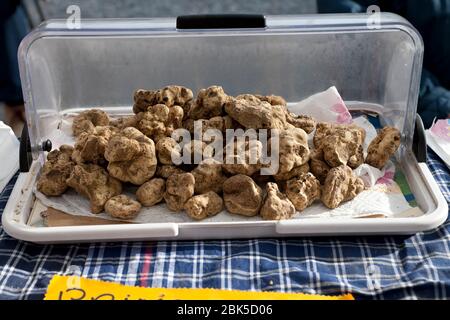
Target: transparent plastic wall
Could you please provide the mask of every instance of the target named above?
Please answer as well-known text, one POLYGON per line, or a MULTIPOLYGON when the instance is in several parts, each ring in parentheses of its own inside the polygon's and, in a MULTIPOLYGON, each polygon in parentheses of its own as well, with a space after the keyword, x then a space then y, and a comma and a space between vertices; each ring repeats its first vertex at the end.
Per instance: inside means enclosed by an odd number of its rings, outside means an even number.
POLYGON ((288 102, 294 102, 335 85, 345 100, 377 104, 385 121, 398 127, 408 137, 412 137, 423 47, 421 40, 407 22, 395 15, 385 15, 387 21, 378 29, 368 29, 362 17, 340 15, 325 18, 321 16, 267 17, 267 28, 251 30, 175 30, 175 18, 143 21, 129 20, 86 22, 80 30, 64 30, 62 22, 47 23, 21 46, 22 79, 27 100, 27 115, 32 123, 32 142, 37 144, 44 139, 61 112, 80 108, 132 106, 132 91, 138 88, 158 88, 171 84, 183 85, 195 90, 212 85, 222 85, 228 94, 253 93, 282 95, 288 102))

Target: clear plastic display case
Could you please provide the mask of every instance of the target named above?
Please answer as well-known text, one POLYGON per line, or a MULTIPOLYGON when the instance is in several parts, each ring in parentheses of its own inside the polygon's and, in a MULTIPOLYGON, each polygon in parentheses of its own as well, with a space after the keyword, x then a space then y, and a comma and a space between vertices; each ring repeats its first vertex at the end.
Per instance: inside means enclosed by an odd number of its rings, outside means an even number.
POLYGON ((2 218, 5 231, 17 238, 37 242, 53 242, 154 239, 195 239, 367 234, 405 234, 435 228, 446 220, 448 212, 447 204, 426 165, 426 145, 423 128, 416 112, 424 46, 420 35, 406 20, 394 14, 382 13, 375 26, 365 14, 282 16, 204 16, 152 19, 126 19, 82 20, 80 29, 69 29, 64 20, 46 21, 23 40, 19 50, 20 70, 26 108, 27 130, 22 137, 21 172, 2 218), (388 219, 364 219, 344 220, 326 219, 275 221, 167 223, 32 228, 27 222, 34 200, 32 189, 45 158, 45 151, 59 147, 53 136, 63 116, 98 106, 111 114, 131 114, 131 93, 137 88, 159 88, 169 84, 179 84, 195 90, 217 84, 223 86, 228 94, 234 95, 244 92, 260 92, 280 95, 290 102, 297 102, 317 92, 336 86, 350 109, 368 111, 378 114, 382 124, 394 126, 402 132, 402 143, 396 155, 423 215, 419 217, 388 219))

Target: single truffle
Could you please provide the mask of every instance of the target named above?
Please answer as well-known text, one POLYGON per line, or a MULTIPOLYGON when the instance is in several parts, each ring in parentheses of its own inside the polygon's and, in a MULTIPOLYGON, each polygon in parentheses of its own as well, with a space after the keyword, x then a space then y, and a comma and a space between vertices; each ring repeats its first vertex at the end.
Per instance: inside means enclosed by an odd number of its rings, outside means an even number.
MULTIPOLYGON (((315 171, 322 171, 327 167, 321 162, 325 162, 331 168, 340 166, 341 165, 347 165, 355 169, 361 165, 364 161, 363 145, 366 135, 365 130, 355 125, 349 125, 326 123, 319 123, 317 126, 314 138, 314 142, 316 153, 321 155, 320 159, 316 157, 312 162, 315 171)), ((321 176, 319 180, 324 180, 321 176)))
POLYGON ((138 141, 132 137, 120 134, 117 134, 111 138, 105 148, 104 155, 107 161, 112 162, 125 161, 129 161, 135 158, 141 151, 141 147, 139 141, 138 141))
POLYGON ((95 214, 102 212, 105 204, 109 199, 121 193, 122 189, 121 183, 107 173, 105 169, 97 165, 91 164, 79 164, 75 166, 67 180, 67 185, 75 189, 79 193, 85 196, 90 200, 91 212, 95 214))
POLYGON ((277 220, 290 219, 294 215, 296 211, 294 206, 292 202, 288 199, 286 195, 280 192, 276 183, 268 183, 266 187, 266 191, 267 191, 264 203, 261 209, 260 214, 264 220, 277 220))
POLYGON ((210 191, 204 194, 194 196, 185 203, 184 208, 187 212, 188 216, 196 220, 200 220, 216 215, 223 210, 223 201, 221 197, 215 192, 210 191))
POLYGON ((225 206, 228 211, 232 213, 251 217, 257 215, 259 212, 263 201, 262 190, 251 178, 245 175, 236 175, 229 178, 223 183, 223 191, 225 206))
POLYGON ((136 192, 137 199, 142 205, 146 207, 150 207, 162 201, 164 197, 165 189, 165 180, 160 178, 154 178, 140 186, 136 192))
POLYGON ((157 91, 151 90, 139 89, 134 92, 133 97, 134 103, 133 108, 133 112, 136 114, 147 111, 147 108, 152 105, 157 104, 156 101, 156 95, 157 91))
POLYGON ((333 135, 337 133, 348 136, 350 140, 359 145, 364 144, 366 133, 364 129, 356 125, 352 124, 348 125, 344 124, 322 123, 317 123, 315 134, 313 140, 315 148, 321 147, 322 141, 325 137, 333 135))
POLYGON ((392 155, 393 156, 398 149, 400 145, 401 139, 401 135, 398 129, 391 127, 386 127, 381 130, 377 136, 370 144, 368 148, 368 154, 366 159, 366 163, 381 170, 385 165, 392 155))
POLYGON ((166 184, 166 191, 164 195, 164 198, 169 209, 176 212, 183 210, 186 201, 190 199, 194 194, 195 180, 194 176, 190 173, 184 173, 180 174, 174 174, 168 177, 166 184))
POLYGON ((155 173, 157 162, 154 142, 136 129, 131 127, 123 130, 117 135, 110 139, 105 152, 105 158, 109 161, 108 168, 108 172, 114 177, 124 182, 130 182, 136 185, 140 185, 152 178, 155 173))
POLYGON ((73 161, 77 163, 92 163, 101 165, 105 165, 106 161, 104 155, 106 147, 109 141, 112 136, 117 130, 116 128, 107 126, 96 126, 93 131, 89 133, 85 132, 81 133, 77 138, 72 156, 73 161))
POLYGON ((320 199, 321 193, 321 189, 320 182, 310 173, 306 173, 308 174, 303 174, 298 177, 288 181, 286 187, 286 194, 289 199, 294 205, 297 211, 302 211, 313 204, 314 201, 320 199))
POLYGON ((112 217, 120 219, 127 220, 135 218, 138 214, 141 208, 141 204, 138 202, 125 195, 119 195, 111 198, 106 202, 105 207, 105 212, 111 215, 112 217))
POLYGON ((83 132, 89 133, 93 132, 96 126, 109 126, 109 118, 106 112, 98 109, 91 109, 82 112, 73 119, 72 129, 74 136, 78 136, 83 132))
POLYGON ((157 140, 161 138, 166 136, 167 129, 167 125, 169 121, 170 108, 163 104, 157 104, 147 108, 147 111, 143 112, 137 114, 137 128, 144 134, 148 137, 157 140))
POLYGON ((364 158, 362 145, 355 142, 351 139, 351 135, 349 131, 340 131, 342 132, 337 132, 329 136, 325 137, 321 140, 321 146, 319 147, 323 152, 323 157, 327 164, 331 167, 337 167, 341 165, 348 165, 354 168, 358 167, 364 162, 364 158))
POLYGON ((137 123, 136 128, 149 137, 156 141, 167 136, 171 136, 174 131, 179 128, 182 128, 184 111, 181 107, 177 106, 168 107, 163 104, 157 104, 147 108, 147 111, 136 114, 137 123))
POLYGON ((351 200, 364 190, 364 183, 361 178, 354 175, 350 167, 343 165, 338 167, 337 167, 330 170, 325 181, 321 198, 324 205, 331 209, 335 209, 343 202, 351 200))
POLYGON ((231 100, 225 104, 225 110, 230 117, 246 128, 261 129, 285 129, 287 124, 285 107, 280 105, 276 106, 271 105, 269 102, 263 101, 252 95, 247 94, 245 95, 241 95, 231 100))
POLYGON ((75 165, 75 163, 70 159, 73 151, 73 147, 66 145, 62 145, 59 150, 54 150, 49 153, 47 157, 47 160, 44 164, 37 182, 37 189, 44 194, 48 196, 58 196, 64 193, 68 187, 66 180, 70 175, 75 165))
POLYGON ((190 111, 189 116, 190 118, 195 120, 202 119, 209 119, 214 117, 221 116, 223 112, 223 106, 229 99, 228 95, 224 91, 222 87, 218 86, 212 86, 205 89, 201 89, 198 94, 195 103, 190 111))
POLYGON ((174 153, 174 157, 179 157, 181 156, 177 148, 178 144, 173 138, 169 137, 165 137, 161 139, 156 143, 156 150, 159 162, 159 163, 163 164, 168 165, 172 164, 172 153, 174 153))
POLYGON ((222 165, 218 162, 213 159, 205 159, 191 172, 195 179, 195 194, 202 194, 211 191, 218 193, 222 193, 222 187, 224 182, 227 178, 222 171, 222 165))
MULTIPOLYGON (((289 129, 280 131, 279 136, 279 167, 278 174, 283 174, 289 172, 296 167, 300 166, 308 162, 310 153, 308 143, 308 137, 304 130, 297 128, 293 128, 289 129)), ((272 146, 272 152, 276 152, 272 146)))

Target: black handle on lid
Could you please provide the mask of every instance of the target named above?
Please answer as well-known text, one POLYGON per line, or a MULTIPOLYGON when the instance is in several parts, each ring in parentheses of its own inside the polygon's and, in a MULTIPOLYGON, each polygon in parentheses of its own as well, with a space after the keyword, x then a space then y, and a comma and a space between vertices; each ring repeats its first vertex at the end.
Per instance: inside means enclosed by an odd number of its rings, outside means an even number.
POLYGON ((31 145, 29 137, 27 123, 25 123, 21 134, 20 144, 19 151, 19 158, 20 172, 28 172, 31 166, 32 162, 31 145))
POLYGON ((176 24, 177 29, 221 29, 244 28, 266 28, 265 16, 257 14, 212 14, 210 15, 192 15, 178 16, 176 24))
POLYGON ((425 131, 423 123, 421 117, 418 115, 416 115, 416 119, 415 128, 413 139, 413 144, 412 148, 418 162, 426 162, 427 158, 427 145, 425 131))

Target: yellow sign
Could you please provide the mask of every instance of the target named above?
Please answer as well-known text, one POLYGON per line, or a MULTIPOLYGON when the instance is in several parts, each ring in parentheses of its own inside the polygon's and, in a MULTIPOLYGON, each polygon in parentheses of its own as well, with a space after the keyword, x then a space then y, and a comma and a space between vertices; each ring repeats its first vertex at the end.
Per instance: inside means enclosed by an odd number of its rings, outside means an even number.
POLYGON ((235 290, 203 289, 177 288, 148 288, 128 286, 115 283, 88 279, 80 277, 70 276, 62 276, 56 275, 52 279, 49 285, 45 296, 45 300, 354 300, 353 295, 330 296, 312 295, 297 293, 261 292, 239 291, 235 290))

